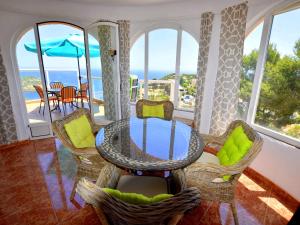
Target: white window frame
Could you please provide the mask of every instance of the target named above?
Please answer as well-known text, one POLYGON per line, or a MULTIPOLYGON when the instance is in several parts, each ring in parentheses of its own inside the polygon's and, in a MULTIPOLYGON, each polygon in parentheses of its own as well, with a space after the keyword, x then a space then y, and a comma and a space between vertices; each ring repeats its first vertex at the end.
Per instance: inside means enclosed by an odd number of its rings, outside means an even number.
MULTIPOLYGON (((136 36, 136 37, 131 46, 131 48, 142 35, 145 35, 144 42, 144 98, 148 100, 148 83, 149 61, 149 33, 156 30, 163 29, 169 29, 176 30, 177 34, 176 51, 176 61, 174 70, 175 74, 175 80, 174 93, 170 93, 171 97, 173 94, 174 98, 174 106, 175 110, 180 112, 181 111, 183 112, 194 113, 194 106, 193 109, 179 108, 179 90, 181 67, 180 69, 181 64, 181 60, 182 38, 182 34, 184 30, 186 32, 193 37, 198 45, 199 47, 199 41, 196 39, 194 34, 184 29, 180 25, 176 24, 163 24, 159 25, 153 26, 140 33, 140 35, 136 36)), ((197 72, 196 75, 197 77, 197 72)))
POLYGON ((268 47, 272 30, 273 19, 275 15, 293 10, 296 7, 291 7, 288 11, 285 7, 285 11, 280 11, 277 9, 273 10, 265 16, 264 21, 260 44, 259 51, 253 85, 250 102, 246 121, 256 130, 261 133, 286 143, 294 146, 298 148, 300 147, 300 140, 268 128, 262 126, 255 123, 255 119, 259 100, 262 81, 264 74, 265 65, 267 54, 268 47))

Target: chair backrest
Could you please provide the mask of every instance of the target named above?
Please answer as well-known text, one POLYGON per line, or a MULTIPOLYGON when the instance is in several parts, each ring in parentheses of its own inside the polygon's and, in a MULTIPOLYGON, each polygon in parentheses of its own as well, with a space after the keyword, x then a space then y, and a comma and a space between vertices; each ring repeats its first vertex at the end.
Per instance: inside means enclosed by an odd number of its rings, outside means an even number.
POLYGON ((44 96, 43 89, 42 90, 41 86, 37 85, 33 85, 33 86, 38 94, 41 100, 44 100, 44 96))
POLYGON ((104 213, 107 218, 112 224, 129 225, 137 225, 164 224, 175 216, 183 214, 187 211, 199 205, 200 199, 200 194, 198 189, 194 187, 187 188, 176 194, 172 197, 166 200, 161 201, 157 203, 146 205, 135 205, 127 203, 108 194, 102 191, 100 187, 93 183, 84 179, 79 182, 77 187, 77 191, 82 198, 88 203, 99 207, 104 213))
POLYGON ((61 96, 62 102, 73 102, 75 97, 76 97, 76 87, 72 86, 66 86, 68 87, 63 87, 60 94, 61 96))
POLYGON ((160 101, 154 101, 143 99, 139 100, 138 100, 136 104, 136 116, 139 118, 144 118, 143 115, 143 105, 147 105, 152 106, 163 104, 164 110, 164 119, 168 120, 172 120, 174 108, 174 106, 172 102, 168 100, 160 101))
POLYGON ((50 87, 53 89, 62 89, 64 86, 62 82, 50 82, 50 87))
POLYGON ((83 83, 80 85, 80 90, 82 98, 83 97, 87 97, 88 85, 88 83, 83 83))
POLYGON ((76 154, 76 151, 74 151, 76 148, 71 141, 64 127, 65 124, 71 122, 71 121, 80 117, 83 115, 85 115, 92 126, 94 124, 93 119, 92 121, 91 115, 89 110, 84 108, 80 108, 70 114, 66 116, 61 119, 55 120, 57 121, 52 122, 52 129, 58 138, 63 144, 66 147, 76 154))

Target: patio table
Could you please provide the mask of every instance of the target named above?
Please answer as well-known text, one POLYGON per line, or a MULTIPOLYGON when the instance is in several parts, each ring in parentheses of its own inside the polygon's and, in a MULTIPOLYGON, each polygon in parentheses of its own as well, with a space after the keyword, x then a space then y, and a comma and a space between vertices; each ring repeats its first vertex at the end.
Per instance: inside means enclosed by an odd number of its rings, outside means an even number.
POLYGON ((47 93, 51 95, 55 95, 57 98, 58 102, 57 106, 56 104, 55 107, 49 111, 60 110, 59 103, 59 99, 61 90, 61 88, 49 88, 48 90, 47 88, 47 93))
POLYGON ((112 123, 99 130, 96 139, 96 147, 100 155, 109 162, 123 169, 139 171, 169 171, 177 169, 181 169, 196 161, 202 154, 204 146, 204 142, 198 133, 188 125, 176 120, 167 121, 162 119, 154 118, 141 119, 134 117, 121 120, 112 123))

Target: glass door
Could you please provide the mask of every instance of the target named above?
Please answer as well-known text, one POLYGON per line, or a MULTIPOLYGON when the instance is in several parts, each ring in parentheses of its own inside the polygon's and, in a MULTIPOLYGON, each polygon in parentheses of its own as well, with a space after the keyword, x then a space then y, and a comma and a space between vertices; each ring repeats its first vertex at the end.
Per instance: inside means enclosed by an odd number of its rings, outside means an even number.
POLYGON ((18 71, 19 75, 18 77, 19 95, 21 100, 22 107, 27 110, 22 111, 23 120, 26 128, 26 136, 32 139, 39 138, 43 138, 52 135, 49 120, 50 122, 48 110, 47 101, 45 101, 44 92, 43 77, 40 69, 40 65, 39 56, 36 52, 32 52, 27 50, 26 46, 33 46, 37 49, 36 45, 38 38, 35 31, 35 27, 32 27, 26 32, 21 36, 17 43, 16 48, 16 55, 18 66, 18 71))
POLYGON ((38 24, 38 33, 42 57, 42 62, 45 79, 45 87, 48 100, 49 109, 52 121, 60 119, 76 110, 78 108, 90 108, 89 95, 89 85, 87 77, 85 52, 84 34, 83 29, 72 24, 52 22, 38 24))

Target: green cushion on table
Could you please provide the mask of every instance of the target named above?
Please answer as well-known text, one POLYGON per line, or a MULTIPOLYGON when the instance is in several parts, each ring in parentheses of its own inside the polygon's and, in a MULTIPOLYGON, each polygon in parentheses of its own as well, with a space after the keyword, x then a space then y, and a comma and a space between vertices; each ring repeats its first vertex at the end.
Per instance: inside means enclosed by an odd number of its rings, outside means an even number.
POLYGON ((95 138, 90 124, 86 115, 83 115, 78 118, 73 120, 70 122, 65 124, 64 127, 71 141, 76 148, 96 147, 95 146, 95 138))
MULTIPOLYGON (((242 126, 237 126, 231 133, 228 137, 220 151, 217 154, 218 159, 219 157, 220 164, 226 166, 233 165, 239 162, 247 153, 252 146, 253 142, 248 138, 243 129, 242 126)), ((226 181, 229 181, 230 176, 225 176, 222 178, 226 181)))
POLYGON ((152 197, 148 197, 142 194, 134 193, 130 193, 120 192, 119 190, 107 188, 102 188, 103 191, 111 195, 112 196, 130 204, 143 205, 155 203, 171 198, 174 195, 170 194, 160 194, 152 197))
POLYGON ((163 104, 158 104, 160 105, 143 105, 143 117, 153 117, 164 118, 164 108, 163 104))

